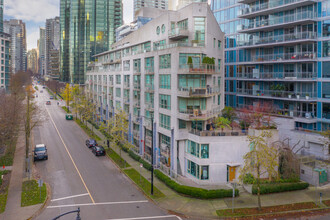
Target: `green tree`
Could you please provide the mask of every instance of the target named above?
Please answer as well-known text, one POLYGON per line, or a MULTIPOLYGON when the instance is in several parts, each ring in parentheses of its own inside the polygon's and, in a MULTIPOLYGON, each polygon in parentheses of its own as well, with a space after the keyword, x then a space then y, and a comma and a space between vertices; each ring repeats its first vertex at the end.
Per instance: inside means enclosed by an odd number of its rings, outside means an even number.
POLYGON ((236 117, 236 113, 234 109, 234 108, 227 106, 221 111, 223 117, 227 118, 231 123, 236 117))
POLYGON ((216 120, 215 124, 217 128, 221 128, 222 132, 223 130, 223 129, 227 127, 227 128, 231 129, 230 123, 232 123, 226 118, 222 117, 218 117, 216 120))
POLYGON ((72 101, 72 89, 70 85, 71 84, 66 84, 65 88, 62 93, 63 98, 66 100, 66 105, 69 111, 70 103, 71 99, 72 101))
POLYGON ((268 144, 269 140, 272 136, 271 132, 267 131, 263 131, 259 136, 248 136, 248 140, 250 143, 250 151, 244 155, 244 167, 240 169, 240 174, 239 178, 241 182, 246 174, 256 174, 256 178, 258 200, 258 209, 261 210, 260 187, 260 180, 262 175, 268 173, 269 178, 275 177, 278 178, 278 149, 275 147, 268 144))

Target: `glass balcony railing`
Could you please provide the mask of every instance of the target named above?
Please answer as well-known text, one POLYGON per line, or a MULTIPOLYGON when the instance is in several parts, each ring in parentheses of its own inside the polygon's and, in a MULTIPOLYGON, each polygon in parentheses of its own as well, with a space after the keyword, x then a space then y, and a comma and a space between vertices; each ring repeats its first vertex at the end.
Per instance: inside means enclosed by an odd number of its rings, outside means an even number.
POLYGON ((177 43, 167 44, 158 46, 156 47, 154 46, 153 50, 156 51, 167 49, 179 47, 204 47, 205 45, 204 41, 203 43, 189 43, 179 42, 177 43))
POLYGON ((287 79, 307 79, 309 80, 317 77, 317 76, 316 72, 261 72, 259 73, 238 73, 237 76, 238 78, 249 79, 287 79))
POLYGON ((218 86, 210 86, 206 87, 179 87, 178 90, 178 95, 185 96, 206 96, 218 94, 220 91, 220 87, 218 86))
POLYGON ((183 29, 184 28, 175 28, 170 30, 169 30, 168 34, 170 38, 174 38, 187 37, 189 34, 189 32, 187 28, 183 29))
POLYGON ((286 53, 276 54, 268 54, 252 56, 250 60, 248 57, 243 57, 245 58, 239 61, 241 62, 272 62, 287 61, 308 60, 312 60, 316 58, 316 53, 307 51, 305 52, 286 53))
POLYGON ((249 24, 242 27, 242 30, 251 30, 257 28, 266 27, 276 25, 285 24, 293 22, 295 22, 308 19, 312 19, 317 18, 317 14, 315 12, 307 11, 305 12, 301 12, 293 14, 281 16, 278 16, 270 15, 271 17, 267 19, 263 19, 258 21, 254 20, 249 20, 249 24))
POLYGON ((303 99, 307 100, 311 98, 316 98, 317 96, 316 97, 317 94, 313 92, 310 93, 306 92, 291 91, 275 90, 262 90, 248 89, 244 89, 238 88, 237 90, 237 94, 246 95, 256 96, 267 97, 277 97, 282 98, 303 99))
POLYGON ((179 68, 183 70, 188 70, 187 73, 194 73, 209 74, 213 74, 218 73, 220 72, 219 67, 213 64, 179 64, 179 68))
POLYGON ((254 46, 263 44, 278 43, 285 42, 289 42, 303 40, 309 40, 316 39, 317 35, 317 33, 313 32, 299 32, 301 33, 296 33, 288 34, 273 36, 262 37, 252 36, 253 37, 251 40, 245 41, 238 41, 238 45, 239 47, 254 46))
POLYGON ((260 11, 274 8, 287 5, 298 2, 303 2, 306 0, 270 0, 270 1, 260 4, 251 5, 247 8, 241 9, 239 15, 240 16, 242 16, 252 14, 260 11))
POLYGON ((220 106, 214 106, 209 110, 202 110, 197 108, 195 109, 179 109, 179 113, 180 113, 179 117, 186 119, 207 119, 218 115, 219 113, 220 115, 221 110, 220 106))

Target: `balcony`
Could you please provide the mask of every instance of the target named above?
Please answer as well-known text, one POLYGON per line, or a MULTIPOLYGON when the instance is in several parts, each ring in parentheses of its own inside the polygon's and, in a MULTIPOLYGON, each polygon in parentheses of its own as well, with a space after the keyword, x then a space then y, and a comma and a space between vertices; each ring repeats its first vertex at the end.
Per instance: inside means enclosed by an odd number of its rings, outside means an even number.
POLYGON ((134 115, 133 116, 133 123, 138 124, 140 123, 140 120, 139 122, 140 118, 141 117, 134 115))
POLYGON ((143 124, 147 129, 151 130, 151 127, 152 123, 150 118, 145 118, 143 122, 143 124))
POLYGON ((216 86, 210 86, 206 87, 200 88, 193 87, 195 88, 189 87, 179 87, 178 90, 178 96, 183 97, 207 97, 215 95, 220 93, 220 87, 216 86))
POLYGON ((255 64, 256 63, 278 63, 282 62, 285 63, 300 62, 311 61, 315 61, 316 57, 316 53, 307 51, 307 52, 284 53, 280 54, 269 54, 252 56, 251 59, 240 61, 242 63, 246 62, 255 64))
POLYGON ((145 143, 146 145, 151 147, 152 145, 151 146, 152 140, 151 136, 146 136, 145 139, 145 143))
POLYGON ((264 72, 258 73, 260 72, 256 73, 238 73, 237 76, 237 80, 241 80, 264 81, 304 81, 316 80, 317 78, 317 73, 315 72, 264 72))
POLYGON ((312 92, 312 93, 293 91, 273 90, 264 90, 246 89, 242 89, 238 88, 237 91, 237 95, 240 96, 254 96, 260 98, 280 99, 284 99, 296 101, 305 101, 314 100, 317 98, 317 94, 312 92))
POLYGON ((251 5, 247 8, 244 8, 239 11, 239 13, 238 17, 248 19, 256 16, 265 15, 278 12, 285 10, 290 10, 295 8, 312 4, 316 2, 315 0, 273 0, 260 4, 251 5))
POLYGON ((179 64, 179 69, 178 74, 201 74, 205 75, 205 74, 209 75, 218 74, 220 73, 220 69, 216 65, 212 64, 179 64))
POLYGON ((191 43, 177 42, 179 43, 174 43, 170 44, 160 45, 156 47, 153 48, 154 51, 156 51, 168 49, 180 47, 193 47, 198 48, 205 47, 205 43, 191 43))
POLYGON ((169 38, 169 39, 173 40, 177 40, 188 37, 189 36, 189 32, 188 29, 174 28, 176 29, 169 30, 168 34, 169 38))
POLYGON ((128 81, 124 81, 124 85, 123 83, 124 87, 124 89, 130 89, 130 82, 128 81))
POLYGON ((139 67, 134 67, 133 70, 133 74, 136 75, 140 75, 141 73, 141 68, 139 67))
POLYGON ((150 67, 145 67, 145 74, 152 75, 154 74, 154 67, 152 66, 150 67))
POLYGON ((192 109, 179 109, 179 113, 178 117, 181 119, 186 120, 206 120, 214 117, 219 115, 221 111, 220 106, 215 106, 210 110, 192 109))
POLYGON ((254 21, 250 20, 248 25, 244 25, 242 26, 242 30, 238 31, 241 33, 245 33, 254 32, 262 30, 264 31, 268 29, 271 29, 283 27, 287 27, 292 25, 296 25, 301 23, 305 23, 307 21, 313 21, 317 19, 317 14, 313 12, 299 12, 301 13, 297 13, 290 15, 286 15, 278 17, 272 17, 267 19, 259 20, 261 21, 252 20, 254 21))
POLYGON ((128 104, 129 106, 130 102, 130 98, 128 97, 124 97, 124 104, 128 104))
POLYGON ((150 111, 154 111, 154 103, 147 102, 146 104, 145 102, 145 109, 149 110, 150 111))
POLYGON ((316 41, 317 33, 313 32, 299 32, 301 33, 296 33, 288 34, 273 36, 261 37, 253 36, 253 38, 248 41, 239 41, 238 43, 238 47, 251 48, 255 47, 268 46, 280 45, 297 43, 309 41, 316 41))
POLYGON ((134 90, 140 90, 140 81, 139 83, 135 83, 134 81, 133 86, 134 90))
POLYGON ((134 107, 139 108, 140 108, 140 100, 134 102, 134 107))
POLYGON ((148 92, 153 93, 154 91, 154 85, 149 85, 149 84, 145 86, 145 91, 148 92))
POLYGON ((246 136, 247 134, 247 132, 242 132, 242 130, 234 130, 230 131, 226 130, 226 131, 215 130, 209 131, 211 130, 205 130, 201 131, 197 130, 190 130, 189 133, 199 136, 246 136))

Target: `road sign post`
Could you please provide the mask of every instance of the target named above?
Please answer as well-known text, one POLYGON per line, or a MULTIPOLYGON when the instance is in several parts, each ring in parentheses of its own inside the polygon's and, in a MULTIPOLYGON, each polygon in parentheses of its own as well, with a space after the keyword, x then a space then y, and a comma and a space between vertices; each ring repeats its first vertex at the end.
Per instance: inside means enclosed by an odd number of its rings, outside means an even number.
POLYGON ((41 203, 41 188, 43 185, 43 181, 44 180, 40 179, 38 181, 39 191, 39 195, 40 201, 41 203))

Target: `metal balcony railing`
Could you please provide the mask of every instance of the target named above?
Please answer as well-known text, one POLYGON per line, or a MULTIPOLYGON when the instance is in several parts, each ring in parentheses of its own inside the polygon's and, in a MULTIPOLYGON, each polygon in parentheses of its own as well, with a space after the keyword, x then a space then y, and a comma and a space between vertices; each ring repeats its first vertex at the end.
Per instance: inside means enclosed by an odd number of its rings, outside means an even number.
POLYGON ((316 53, 307 51, 305 52, 286 53, 276 54, 268 54, 252 56, 250 60, 246 57, 244 58, 247 58, 239 61, 241 62, 270 62, 289 61, 308 60, 314 60, 316 57, 316 53))
POLYGON ((186 119, 205 119, 210 118, 219 114, 220 114, 221 111, 220 106, 214 106, 216 107, 212 107, 210 110, 192 109, 179 109, 179 111, 180 115, 184 117, 186 119))
POLYGON ((237 90, 237 94, 248 95, 254 96, 269 97, 289 98, 296 99, 303 99, 307 100, 311 98, 316 98, 317 96, 316 97, 317 94, 313 92, 308 93, 308 92, 291 91, 273 90, 260 90, 248 89, 244 89, 238 88, 237 90))
POLYGON ((220 72, 219 67, 213 64, 179 64, 179 68, 183 70, 188 70, 187 73, 193 73, 210 74, 215 74, 220 72))
POLYGON ((262 72, 258 73, 239 73, 237 74, 237 78, 250 79, 284 79, 288 80, 303 79, 312 79, 317 77, 317 73, 315 72, 262 72))
POLYGON ((218 94, 220 91, 220 87, 218 86, 209 86, 207 87, 198 87, 200 88, 192 87, 179 87, 178 90, 178 95, 191 96, 208 96, 218 94))

